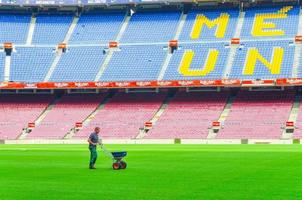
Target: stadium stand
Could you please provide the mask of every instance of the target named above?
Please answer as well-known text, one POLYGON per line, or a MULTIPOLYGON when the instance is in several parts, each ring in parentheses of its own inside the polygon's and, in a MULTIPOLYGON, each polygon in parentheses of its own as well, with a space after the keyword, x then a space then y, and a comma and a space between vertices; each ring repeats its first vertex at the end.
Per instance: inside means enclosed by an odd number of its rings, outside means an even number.
POLYGON ((46 116, 43 121, 35 127, 29 135, 28 133, 27 139, 37 139, 41 138, 48 139, 62 139, 67 133, 70 129, 74 127, 76 122, 80 122, 88 116, 97 106, 101 102, 105 95, 103 94, 84 94, 86 95, 79 94, 65 95, 46 116))
POLYGON ((101 13, 96 14, 82 14, 80 18, 72 36, 69 43, 86 44, 98 44, 103 43, 107 44, 110 41, 114 41, 119 32, 125 16, 125 13, 101 13))
POLYGON ((36 23, 33 38, 33 44, 57 44, 63 41, 69 28, 72 21, 72 15, 56 15, 45 14, 41 15, 36 16, 36 23))
POLYGON ((3 81, 4 79, 4 75, 5 61, 5 53, 1 52, 0 53, 0 81, 3 81))
POLYGON ((50 47, 37 47, 33 48, 29 47, 17 47, 15 52, 13 52, 11 56, 11 60, 10 81, 30 82, 28 83, 35 82, 42 82, 48 71, 55 56, 55 49, 50 47))
POLYGON ((158 76, 168 50, 164 50, 162 46, 158 45, 139 45, 137 46, 121 46, 119 51, 114 52, 113 56, 103 75, 100 79, 102 81, 126 81, 139 80, 137 81, 143 80, 145 81, 156 80, 158 76))
MULTIPOLYGON (((10 72, 9 77, 5 74, 5 82, 0 84, 5 88, 7 83, 22 82, 26 83, 55 82, 71 82, 75 85, 79 82, 118 82, 122 85, 126 82, 144 81, 149 82, 188 80, 202 80, 206 86, 208 80, 232 79, 257 81, 268 79, 302 77, 302 59, 301 50, 297 50, 300 44, 293 42, 299 32, 298 27, 300 6, 276 6, 248 8, 242 12, 236 9, 219 9, 211 10, 192 9, 187 12, 175 11, 143 11, 139 10, 134 13, 118 12, 80 13, 78 22, 72 14, 37 14, 31 42, 26 43, 31 19, 31 14, 0 14, 0 42, 12 42, 11 63, 5 66, 5 52, 0 51, 0 81, 4 82, 4 71, 10 72), (67 36, 71 36, 63 53, 58 56, 56 48, 67 36), (176 48, 169 47, 169 41, 174 39, 177 34, 176 48), (117 42, 116 48, 110 48, 110 42, 117 42), (238 44, 230 43, 236 35, 238 44)), ((293 91, 274 92, 270 91, 260 92, 240 91, 231 106, 229 114, 217 135, 216 139, 280 139, 282 130, 280 127, 288 120, 289 114, 295 95, 293 91)), ((218 119, 229 96, 229 92, 196 92, 192 93, 178 92, 145 138, 150 139, 182 138, 193 139, 206 139, 212 122, 218 119)), ((102 128, 102 137, 113 139, 132 139, 138 137, 139 129, 147 121, 151 119, 163 103, 168 93, 123 93, 119 91, 96 115, 91 121, 75 134, 74 138, 79 139, 86 138, 96 125, 102 128)), ((28 134, 27 139, 62 139, 77 122, 82 122, 104 99, 107 94, 93 94, 65 95, 36 127, 28 134)), ((15 139, 29 122, 34 121, 54 97, 53 95, 40 95, 29 97, 21 94, 18 99, 13 95, 0 95, 0 139, 15 139)), ((294 138, 302 138, 302 113, 299 113, 294 138)))
POLYGON ((237 21, 239 14, 239 10, 228 10, 195 10, 189 11, 184 27, 179 39, 181 41, 209 41, 230 40, 234 36, 236 28, 237 21), (220 27, 215 27, 216 24, 220 27))
POLYGON ((181 12, 144 12, 140 13, 136 13, 131 16, 130 22, 120 42, 127 43, 137 43, 162 42, 166 42, 174 38, 181 13, 181 12))
MULTIPOLYGON (((298 77, 302 77, 302 72, 301 67, 298 69, 298 77)), ((302 66, 302 55, 300 55, 300 63, 299 61, 300 65, 299 66, 302 66)), ((302 45, 301 44, 301 46, 302 46, 302 45)))
POLYGON ((54 99, 54 95, 34 95, 28 94, 24 95, 20 94, 16 95, 17 94, 7 94, 5 95, 1 94, 0 97, 0 139, 16 139, 21 133, 23 128, 25 128, 29 122, 34 122, 39 115, 40 115, 50 102, 54 99))
POLYGON ((280 38, 286 38, 291 39, 295 37, 297 33, 299 21, 299 6, 284 6, 280 7, 276 5, 275 7, 253 8, 246 9, 244 21, 240 37, 242 39, 251 39, 253 40, 263 38, 267 39, 280 38), (266 20, 271 22, 270 26, 262 22, 266 20))
POLYGON ((106 104, 104 108, 99 111, 91 122, 85 127, 76 134, 74 138, 87 138, 95 126, 101 126, 102 137, 108 139, 127 139, 134 138, 138 135, 140 127, 143 127, 145 122, 151 119, 156 112, 160 107, 166 95, 165 93, 128 93, 130 94, 122 93, 118 93, 106 104))
POLYGON ((194 139, 201 138, 206 139, 209 132, 208 129, 213 121, 217 120, 222 112, 226 102, 228 96, 228 92, 202 92, 204 93, 196 92, 191 93, 179 92, 173 99, 168 106, 163 114, 153 127, 147 134, 145 138, 154 139, 167 139, 171 138, 194 139))
MULTIPOLYGON (((230 64, 232 72, 225 77, 233 79, 266 79, 287 78, 292 76, 293 59, 295 52, 294 38, 298 32, 299 6, 279 6, 272 8, 251 8, 246 10, 244 15, 239 15, 239 11, 230 9, 212 10, 189 10, 179 38, 179 47, 172 55, 165 74, 163 80, 181 80, 220 79, 224 77, 226 63, 233 57, 234 62, 230 64), (232 56, 229 44, 236 32, 240 33, 240 45, 232 56), (238 23, 240 17, 244 17, 242 30, 236 30, 238 23), (207 59, 212 57, 218 59, 207 59)), ((167 47, 168 41, 174 38, 176 30, 180 23, 181 12, 153 12, 137 12, 132 15, 128 25, 121 36, 119 47, 114 53, 100 79, 102 81, 144 81, 157 80, 167 54, 167 47)), ((56 67, 50 81, 94 81, 104 60, 108 43, 115 40, 125 19, 125 13, 108 13, 82 14, 72 33, 67 52, 63 54, 56 67), (81 65, 85 65, 84 69, 81 65)), ((72 21, 72 15, 53 15, 39 14, 37 19, 33 37, 33 43, 39 45, 49 45, 43 50, 41 46, 16 47, 16 52, 12 53, 11 81, 36 82, 42 81, 53 57, 50 46, 54 46, 63 41, 72 21), (39 69, 37 74, 27 75, 26 74, 37 69, 39 63, 39 69)), ((15 15, 1 14, 3 30, 12 29, 1 34, 2 40, 17 43, 24 43, 27 33, 30 19, 30 15, 15 15), (14 35, 13 29, 18 30, 18 35, 14 35), (11 18, 14 23, 9 24, 11 18)))
POLYGON ((216 43, 200 44, 196 44, 184 44, 180 45, 180 49, 176 50, 173 55, 169 65, 165 74, 163 80, 179 80, 214 79, 222 79, 224 69, 226 64, 228 53, 228 49, 224 47, 223 43, 216 43))
POLYGON ((19 44, 24 44, 26 41, 27 34, 28 32, 31 15, 29 14, 0 14, 0 31, 1 29, 0 36, 0 43, 9 42, 11 42, 19 44))
POLYGON ((267 79, 286 78, 290 78, 292 75, 292 70, 293 62, 295 47, 292 45, 290 45, 290 41, 275 41, 274 42, 268 41, 261 41, 245 42, 243 47, 238 50, 237 51, 230 76, 230 78, 239 79, 243 80, 244 79, 254 80, 259 79, 267 79))
POLYGON ((218 140, 219 139, 280 139, 282 130, 281 129, 282 125, 288 120, 289 115, 294 99, 295 95, 294 91, 285 91, 271 92, 267 91, 261 92, 257 92, 241 91, 237 96, 231 108, 231 110, 222 128, 217 135, 218 140))
POLYGON ((63 81, 75 81, 73 80, 80 81, 92 81, 95 79, 96 75, 99 70, 104 59, 106 55, 103 52, 103 47, 94 46, 90 47, 72 47, 68 48, 67 52, 62 54, 61 58, 54 71, 50 79, 50 81, 58 82, 63 81))

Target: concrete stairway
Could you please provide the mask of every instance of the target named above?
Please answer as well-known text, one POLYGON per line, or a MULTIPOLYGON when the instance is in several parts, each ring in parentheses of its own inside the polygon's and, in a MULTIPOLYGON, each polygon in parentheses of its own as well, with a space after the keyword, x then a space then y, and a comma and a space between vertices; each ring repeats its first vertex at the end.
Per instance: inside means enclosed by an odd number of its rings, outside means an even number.
MULTIPOLYGON (((228 116, 232 106, 234 99, 235 101, 236 95, 230 95, 228 99, 224 108, 220 116, 219 117, 218 122, 220 122, 221 126, 225 123, 224 122, 228 116)), ((217 133, 214 132, 212 128, 209 129, 209 135, 208 133, 207 139, 215 139, 217 135, 218 133, 219 135, 219 132, 217 133)))
MULTIPOLYGON (((110 101, 110 100, 114 95, 115 94, 114 92, 110 92, 97 107, 94 111, 85 118, 82 122, 83 126, 87 126, 90 122, 90 121, 94 119, 95 115, 102 109, 103 109, 106 103, 110 101)), ((64 139, 69 139, 73 137, 79 130, 74 127, 64 136, 64 139)))
MULTIPOLYGON (((293 103, 293 106, 292 106, 288 120, 289 121, 295 122, 293 123, 295 124, 297 120, 300 107, 302 96, 301 94, 297 94, 293 103)), ((286 131, 284 128, 281 135, 281 139, 291 139, 293 134, 294 133, 286 133, 286 131)))
MULTIPOLYGON (((170 52, 169 48, 168 48, 166 57, 164 62, 162 66, 159 74, 157 80, 162 80, 164 77, 164 75, 167 69, 173 54, 171 53, 173 52, 170 52)), ((175 35, 173 39, 176 40, 178 40, 183 29, 187 16, 187 14, 183 13, 182 14, 180 18, 179 22, 175 35)))
MULTIPOLYGON (((99 81, 107 67, 112 57, 115 50, 110 48, 109 48, 107 52, 107 57, 106 55, 105 59, 101 65, 99 70, 96 76, 94 81, 99 81)), ((131 18, 132 17, 126 14, 125 18, 124 19, 123 23, 119 32, 115 40, 117 42, 119 42, 121 39, 125 31, 128 26, 129 22, 131 18)))
MULTIPOLYGON (((55 106, 60 100, 62 96, 63 95, 59 95, 51 102, 50 103, 40 115, 34 122, 37 127, 43 120, 46 116, 55 106)), ((27 135, 30 134, 31 131, 26 127, 25 127, 20 135, 17 139, 26 139, 27 135)))
MULTIPOLYGON (((176 93, 174 90, 173 92, 169 93, 164 100, 161 106, 151 119, 148 121, 152 122, 153 125, 155 125, 158 120, 159 120, 161 116, 165 111, 165 110, 168 106, 170 101, 172 100, 176 93)), ((140 139, 144 138, 150 129, 141 128, 139 131, 139 133, 136 137, 136 139, 140 139)))
POLYGON ((31 45, 32 43, 33 36, 36 24, 36 18, 37 17, 33 16, 32 15, 29 28, 26 42, 26 45, 31 45))

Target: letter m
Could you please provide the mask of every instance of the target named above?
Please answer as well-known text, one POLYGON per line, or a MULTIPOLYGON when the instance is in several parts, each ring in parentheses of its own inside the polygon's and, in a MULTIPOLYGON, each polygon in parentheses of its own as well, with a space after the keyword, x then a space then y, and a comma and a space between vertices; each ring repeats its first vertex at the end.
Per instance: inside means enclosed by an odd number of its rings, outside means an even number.
POLYGON ((209 29, 216 27, 215 37, 218 38, 223 38, 225 34, 229 19, 229 17, 230 17, 228 13, 221 13, 221 15, 215 19, 211 20, 205 16, 203 15, 197 15, 195 21, 193 28, 191 32, 191 39, 197 39, 201 36, 200 35, 202 32, 203 25, 206 25, 209 29))

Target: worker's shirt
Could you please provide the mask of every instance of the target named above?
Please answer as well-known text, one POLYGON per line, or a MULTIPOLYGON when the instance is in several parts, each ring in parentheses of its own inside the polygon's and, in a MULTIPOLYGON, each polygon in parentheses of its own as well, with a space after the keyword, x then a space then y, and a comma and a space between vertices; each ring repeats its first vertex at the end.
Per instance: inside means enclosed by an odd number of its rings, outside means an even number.
MULTIPOLYGON (((99 142, 99 138, 98 134, 97 134, 94 132, 90 134, 89 139, 94 143, 98 143, 99 142)), ((96 145, 90 144, 89 143, 89 147, 96 147, 96 145)))

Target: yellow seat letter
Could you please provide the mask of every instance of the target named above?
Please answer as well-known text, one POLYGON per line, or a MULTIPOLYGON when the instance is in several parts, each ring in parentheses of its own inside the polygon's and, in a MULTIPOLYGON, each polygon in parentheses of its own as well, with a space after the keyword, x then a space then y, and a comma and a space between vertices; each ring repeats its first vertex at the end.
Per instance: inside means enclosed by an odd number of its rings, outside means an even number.
POLYGON ((203 68, 204 69, 190 69, 190 65, 191 65, 195 52, 191 50, 186 50, 183 56, 179 69, 180 74, 184 75, 185 76, 205 76, 207 75, 215 69, 216 62, 219 54, 219 51, 216 49, 210 49, 208 54, 207 59, 203 68))
POLYGON ((229 14, 225 13, 221 13, 221 15, 217 18, 213 20, 209 20, 206 16, 202 15, 197 15, 195 21, 191 34, 191 38, 193 39, 197 39, 199 38, 202 31, 203 24, 204 25, 205 25, 209 28, 214 28, 212 27, 217 26, 215 34, 216 39, 217 38, 223 38, 225 34, 229 19, 229 14))
POLYGON ((268 68, 272 75, 273 74, 280 74, 282 62, 283 60, 284 49, 280 47, 275 47, 272 54, 271 60, 270 62, 262 56, 256 48, 252 48, 248 50, 246 58, 244 72, 243 70, 243 75, 253 75, 257 60, 258 60, 268 68))

